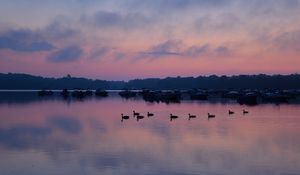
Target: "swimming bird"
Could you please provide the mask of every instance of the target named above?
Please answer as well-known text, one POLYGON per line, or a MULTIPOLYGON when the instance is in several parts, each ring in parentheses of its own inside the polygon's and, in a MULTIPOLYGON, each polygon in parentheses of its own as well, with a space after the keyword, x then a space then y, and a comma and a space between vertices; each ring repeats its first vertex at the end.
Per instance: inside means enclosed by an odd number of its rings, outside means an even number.
POLYGON ((145 117, 141 115, 137 115, 136 117, 138 122, 139 120, 144 118, 145 117))
POLYGON ((178 116, 171 114, 170 115, 170 121, 172 121, 174 119, 180 118, 178 116))
POLYGON ((124 116, 122 112, 121 116, 122 120, 121 120, 123 123, 123 120, 128 120, 130 117, 126 115, 124 116))
POLYGON ((198 116, 194 115, 191 115, 189 112, 188 116, 189 115, 188 121, 189 120, 192 118, 196 118, 198 116))
POLYGON ((243 114, 248 114, 249 112, 245 110, 243 110, 243 114))
POLYGON ((140 113, 133 111, 133 115, 134 117, 140 115, 140 113))
POLYGON ((229 116, 230 115, 234 114, 234 112, 230 110, 228 112, 229 116))
POLYGON ((213 115, 209 113, 208 114, 208 118, 215 118, 215 115, 213 115))
POLYGON ((154 116, 154 114, 149 112, 147 112, 147 116, 149 117, 154 116))

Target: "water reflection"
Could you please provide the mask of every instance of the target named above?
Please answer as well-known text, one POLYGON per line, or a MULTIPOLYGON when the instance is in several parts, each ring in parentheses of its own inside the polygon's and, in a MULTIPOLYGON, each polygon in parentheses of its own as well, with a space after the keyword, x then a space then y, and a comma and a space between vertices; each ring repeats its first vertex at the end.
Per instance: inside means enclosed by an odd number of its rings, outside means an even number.
POLYGON ((57 129, 62 131, 68 134, 77 134, 79 133, 81 129, 81 125, 78 119, 74 118, 59 116, 55 117, 52 117, 48 119, 49 126, 52 126, 52 128, 57 128, 57 129))
POLYGON ((14 126, 10 128, 4 128, 0 130, 0 144, 10 149, 19 149, 21 150, 26 149, 33 148, 41 143, 42 143, 43 138, 47 137, 51 132, 52 131, 50 128, 42 127, 38 127, 27 125, 21 125, 17 126, 14 126))
POLYGON ((242 110, 246 107, 231 103, 200 103, 185 101, 179 104, 150 104, 139 99, 123 100, 116 95, 102 100, 87 100, 83 102, 73 102, 69 104, 62 100, 35 101, 25 102, 21 105, 0 103, 0 174, 153 174, 256 174, 300 174, 300 140, 299 136, 300 132, 300 109, 298 105, 260 105, 252 107, 247 107, 249 114, 243 115, 242 110), (132 110, 136 110, 144 115, 149 111, 155 113, 154 117, 146 117, 138 122, 132 118, 121 123, 121 113, 132 115, 132 110), (177 114, 179 118, 171 122, 169 117, 170 113, 177 114), (216 118, 207 121, 207 112, 215 114, 216 118), (196 114, 198 118, 188 121, 188 113, 196 114), (235 111, 234 115, 228 116, 228 109, 235 111))

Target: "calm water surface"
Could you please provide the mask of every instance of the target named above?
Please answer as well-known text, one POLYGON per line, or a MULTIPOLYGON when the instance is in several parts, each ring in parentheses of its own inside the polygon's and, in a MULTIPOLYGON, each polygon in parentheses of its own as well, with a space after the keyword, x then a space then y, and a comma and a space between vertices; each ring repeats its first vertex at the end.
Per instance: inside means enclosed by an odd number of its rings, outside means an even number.
POLYGON ((45 99, 34 97, 9 98, 14 94, 1 95, 0 104, 0 175, 52 175, 69 174, 76 175, 93 174, 97 175, 126 174, 130 175, 157 174, 167 175, 172 174, 255 175, 274 175, 278 174, 291 175, 300 174, 300 105, 277 105, 267 104, 250 107, 246 106, 241 106, 235 103, 201 102, 184 101, 179 104, 151 104, 139 99, 125 100, 115 95, 101 99, 90 99, 82 101, 68 101, 57 98, 45 99), (154 117, 142 119, 138 122, 132 119, 121 122, 121 113, 132 115, 132 109, 144 114, 148 111, 155 113, 154 117), (169 118, 170 113, 177 114, 180 118, 171 122, 169 118), (199 118, 187 120, 187 113, 197 114, 199 118), (215 114, 217 118, 208 120, 207 116, 208 112, 215 114), (249 110, 250 114, 244 115, 240 112, 244 109, 249 110), (229 117, 228 109, 232 110, 237 113, 229 117))

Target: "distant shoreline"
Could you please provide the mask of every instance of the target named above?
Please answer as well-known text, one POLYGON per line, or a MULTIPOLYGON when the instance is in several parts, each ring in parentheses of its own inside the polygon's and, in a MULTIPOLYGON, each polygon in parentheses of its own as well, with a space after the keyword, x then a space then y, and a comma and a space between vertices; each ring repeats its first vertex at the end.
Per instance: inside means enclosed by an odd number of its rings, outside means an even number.
MULTIPOLYGON (((43 89, 0 89, 0 92, 38 92, 42 90, 43 89)), ((61 89, 45 89, 47 90, 55 92, 60 92, 63 90, 61 89)), ((104 91, 111 92, 120 92, 124 90, 106 90, 104 91)), ((69 89, 67 90, 71 92, 76 91, 76 89, 69 89)), ((94 92, 97 90, 94 89, 88 89, 94 92)), ((138 92, 142 90, 132 90, 138 92)))
POLYGON ((158 78, 138 79, 127 81, 118 81, 96 80, 84 78, 80 78, 68 76, 60 78, 48 78, 24 74, 20 74, 10 73, 6 74, 0 73, 0 89, 5 90, 31 90, 52 89, 56 90, 69 89, 86 89, 121 90, 125 89, 134 90, 140 90, 144 89, 157 90, 178 90, 201 89, 213 89, 217 90, 228 89, 238 90, 247 89, 300 89, 300 74, 280 75, 267 75, 263 74, 255 75, 220 76, 213 75, 209 76, 187 77, 176 77, 158 78))

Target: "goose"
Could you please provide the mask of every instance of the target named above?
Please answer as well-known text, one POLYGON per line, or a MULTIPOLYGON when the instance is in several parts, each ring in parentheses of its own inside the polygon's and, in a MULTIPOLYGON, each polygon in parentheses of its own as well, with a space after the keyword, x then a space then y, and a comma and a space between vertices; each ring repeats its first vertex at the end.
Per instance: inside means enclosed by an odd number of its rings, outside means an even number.
POLYGON ((189 114, 189 119, 187 120, 190 120, 192 118, 196 118, 198 116, 194 115, 191 115, 189 112, 188 116, 189 114))
POLYGON ((215 118, 215 115, 213 115, 209 113, 208 114, 208 118, 215 118))
POLYGON ((126 115, 124 116, 122 112, 121 117, 123 122, 123 120, 128 120, 130 117, 126 115))
POLYGON ((230 115, 234 114, 234 112, 230 110, 228 112, 229 116, 230 115))
POLYGON ((140 113, 133 111, 133 116, 137 116, 141 114, 140 113))
POLYGON ((171 114, 170 115, 170 119, 172 122, 173 119, 177 119, 178 117, 178 116, 171 114))
POLYGON ((147 112, 147 116, 149 117, 154 116, 154 114, 149 112, 147 112))
POLYGON ((141 115, 137 115, 136 117, 138 122, 139 120, 144 118, 145 117, 141 115))
POLYGON ((245 110, 243 110, 243 114, 248 114, 249 112, 245 110))

